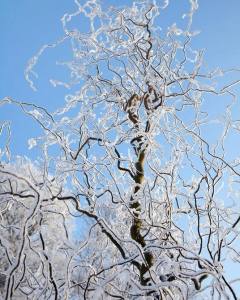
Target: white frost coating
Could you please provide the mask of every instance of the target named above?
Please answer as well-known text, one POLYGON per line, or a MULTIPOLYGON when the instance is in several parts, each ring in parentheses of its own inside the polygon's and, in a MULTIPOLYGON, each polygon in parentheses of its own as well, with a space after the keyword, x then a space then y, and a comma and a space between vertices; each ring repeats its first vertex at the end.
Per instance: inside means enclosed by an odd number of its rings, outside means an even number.
MULTIPOLYGON (((167 8, 167 7, 169 4, 169 0, 164 0, 163 2, 163 6, 162 4, 161 9, 163 9, 167 8)), ((155 0, 154 3, 156 4, 155 0)))
POLYGON ((37 144, 37 142, 35 138, 30 138, 28 141, 28 145, 29 145, 28 149, 30 149, 34 148, 37 144))
POLYGON ((172 23, 172 25, 169 29, 169 34, 180 35, 183 33, 183 30, 177 27, 175 22, 173 25, 172 23))
POLYGON ((31 88, 35 91, 37 91, 37 89, 34 83, 33 79, 31 79, 31 75, 32 75, 36 78, 38 78, 38 74, 33 70, 36 64, 37 64, 40 57, 45 51, 46 49, 50 48, 54 48, 58 45, 64 42, 68 37, 67 35, 66 37, 64 37, 55 43, 51 44, 47 44, 41 47, 41 48, 36 55, 29 60, 24 72, 26 81, 28 82, 31 88))
POLYGON ((58 80, 52 79, 49 80, 49 81, 52 85, 54 87, 60 86, 64 86, 65 88, 70 89, 70 85, 69 84, 58 80))
MULTIPOLYGON (((239 154, 229 150, 228 139, 239 133, 239 119, 234 120, 232 112, 239 111, 239 104, 234 90, 239 82, 237 78, 228 83, 222 70, 207 71, 203 62, 203 52, 191 48, 191 40, 195 33, 191 29, 193 15, 198 7, 198 1, 189 1, 189 12, 185 13, 186 21, 176 19, 171 27, 159 29, 164 6, 174 10, 168 1, 136 1, 128 7, 102 7, 97 0, 76 1, 76 11, 64 15, 62 20, 65 36, 61 41, 69 40, 72 60, 59 63, 68 69, 71 78, 64 83, 69 89, 64 105, 52 113, 41 107, 11 99, 11 103, 17 105, 44 129, 42 135, 29 140, 29 148, 38 146, 43 154, 36 167, 29 161, 19 159, 15 164, 8 164, 1 157, 0 209, 2 213, 1 225, 0 268, 4 263, 5 275, 10 276, 6 299, 12 294, 16 298, 25 296, 23 291, 30 291, 29 297, 41 300, 50 299, 142 299, 189 299, 219 293, 220 297, 236 298, 234 292, 229 287, 237 277, 225 274, 227 265, 239 266, 239 200, 239 154), (214 107, 216 102, 222 117, 214 107), (72 28, 73 24, 78 24, 80 29, 72 28), (80 25, 87 20, 86 28, 80 25), (222 79, 216 84, 219 75, 222 79), (184 23, 182 27, 175 25, 184 23), (39 203, 36 207, 38 194, 39 203)), ((29 77, 41 55, 49 46, 45 45, 31 62, 28 71, 29 77)), ((53 74, 52 85, 64 84, 53 74)), ((231 70, 228 78, 237 75, 231 70)), ((6 99, 0 104, 5 104, 10 99, 6 99)), ((7 153, 4 146, 1 153, 7 153)), ((62 44, 58 41, 53 47, 62 44)))
POLYGON ((39 110, 35 109, 31 111, 28 112, 37 119, 39 118, 39 119, 43 116, 40 112, 39 110))

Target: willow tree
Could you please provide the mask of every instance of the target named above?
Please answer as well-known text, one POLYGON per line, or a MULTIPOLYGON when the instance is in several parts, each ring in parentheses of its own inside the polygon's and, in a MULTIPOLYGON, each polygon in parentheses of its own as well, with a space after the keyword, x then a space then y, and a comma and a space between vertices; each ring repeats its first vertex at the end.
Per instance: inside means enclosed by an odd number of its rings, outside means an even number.
MULTIPOLYGON (((69 217, 76 226, 72 239, 76 240, 74 250, 66 251, 68 258, 65 282, 52 281, 57 274, 57 264, 53 265, 47 288, 52 292, 50 299, 137 299, 189 299, 193 297, 206 298, 237 299, 236 283, 239 279, 225 271, 226 267, 238 268, 239 258, 239 203, 237 199, 239 191, 239 157, 228 154, 227 138, 232 138, 233 132, 239 134, 239 122, 232 117, 231 111, 240 107, 233 89, 238 82, 236 78, 237 70, 227 70, 231 82, 224 80, 225 71, 218 69, 209 72, 203 63, 203 51, 191 49, 191 39, 198 33, 192 30, 192 17, 198 6, 197 1, 189 0, 189 11, 183 16, 184 28, 178 28, 175 23, 165 29, 160 27, 163 11, 168 8, 168 0, 162 5, 155 1, 138 1, 127 7, 102 8, 98 1, 91 0, 83 3, 76 0, 77 9, 74 13, 65 15, 62 19, 64 38, 51 45, 45 45, 28 64, 26 77, 31 86, 36 87, 31 75, 42 54, 47 48, 58 47, 65 43, 71 43, 72 60, 60 63, 70 70, 71 77, 68 82, 50 79, 53 86, 62 85, 73 91, 67 94, 65 105, 52 113, 42 108, 8 98, 3 100, 18 105, 43 128, 44 135, 29 140, 30 147, 37 146, 43 150, 45 172, 50 174, 58 188, 47 201, 52 203, 63 202, 71 206, 69 217), (78 21, 84 30, 75 28, 78 21), (213 108, 212 101, 216 101, 218 109, 213 108)), ((23 261, 19 259, 19 268, 23 261)))
POLYGON ((64 294, 64 284, 66 280, 66 271, 68 263, 68 255, 66 255, 66 247, 69 253, 72 248, 68 238, 68 232, 71 225, 67 221, 67 212, 69 207, 64 203, 53 203, 51 200, 53 193, 57 191, 58 187, 54 184, 54 178, 50 178, 39 169, 28 160, 19 157, 14 163, 5 163, 0 168, 0 205, 1 219, 0 226, 1 230, 0 245, 0 295, 1 299, 23 300, 38 297, 42 299, 52 298, 55 292, 57 299, 57 292, 64 294))

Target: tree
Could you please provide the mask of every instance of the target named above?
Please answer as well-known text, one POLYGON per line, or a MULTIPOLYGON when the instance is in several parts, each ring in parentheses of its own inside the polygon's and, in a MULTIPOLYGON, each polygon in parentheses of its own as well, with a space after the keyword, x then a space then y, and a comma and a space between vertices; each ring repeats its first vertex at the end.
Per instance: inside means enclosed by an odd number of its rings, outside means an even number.
MULTIPOLYGON (((0 193, 4 197, 6 188, 18 204, 28 203, 30 193, 36 204, 21 225, 21 245, 11 270, 5 273, 8 280, 5 298, 17 297, 23 283, 28 286, 29 298, 33 295, 41 299, 145 299, 188 299, 192 297, 207 298, 237 299, 237 290, 235 284, 240 278, 234 278, 224 270, 230 265, 234 268, 239 262, 239 221, 238 186, 240 173, 238 156, 232 158, 228 151, 228 141, 235 133, 239 134, 239 121, 232 116, 232 111, 239 106, 235 93, 237 70, 220 70, 208 71, 203 65, 203 51, 192 50, 190 43, 196 33, 191 29, 193 13, 198 9, 197 1, 190 0, 190 11, 185 15, 186 25, 184 29, 174 24, 165 31, 159 28, 162 10, 168 6, 168 0, 162 6, 152 1, 139 1, 128 7, 103 9, 99 3, 91 0, 81 4, 75 0, 78 8, 75 13, 65 15, 62 20, 65 37, 54 44, 44 46, 30 62, 27 68, 26 77, 34 89, 34 84, 30 75, 41 54, 48 48, 70 41, 72 46, 73 60, 64 63, 71 72, 71 79, 69 83, 52 80, 53 85, 63 84, 78 91, 67 95, 64 107, 51 114, 45 109, 32 104, 19 102, 8 97, 2 101, 18 105, 42 127, 44 134, 29 141, 30 147, 38 145, 43 151, 40 180, 21 179, 16 173, 5 172, 6 166, 1 169, 5 189, 0 193), (72 235, 71 240, 75 239, 75 246, 58 238, 49 243, 43 242, 41 235, 43 223, 37 220, 38 245, 27 245, 31 234, 28 223, 44 211, 40 203, 68 208, 61 217, 71 219, 77 231, 72 235), (42 273, 44 284, 36 288, 31 282, 35 280, 32 267, 16 279, 15 273, 21 272, 27 258, 31 259, 42 252, 38 259, 48 273, 42 273), (73 19, 82 15, 89 21, 89 30, 85 32, 70 27, 73 19), (215 112, 211 107, 213 97, 222 105, 215 112), (51 258, 47 253, 53 246, 57 248, 51 258), (65 259, 61 257, 60 250, 65 250, 65 259), (20 182, 13 185, 17 188, 10 188, 13 181, 20 182), (40 291, 45 284, 45 295, 40 291), (220 114, 218 118, 212 115, 216 112, 220 114), (45 192, 39 196, 40 190, 45 192)), ((62 231, 56 223, 52 232, 62 235, 62 231)))
POLYGON ((52 293, 59 291, 64 294, 64 288, 61 288, 66 281, 66 272, 68 260, 68 255, 72 249, 70 241, 68 241, 68 231, 71 227, 67 220, 67 205, 63 203, 53 203, 51 200, 57 188, 52 177, 51 181, 46 174, 42 174, 29 160, 18 158, 15 164, 6 164, 0 169, 1 175, 0 202, 1 214, 1 238, 0 240, 1 250, 0 267, 2 272, 0 278, 1 282, 0 291, 4 294, 6 299, 32 299, 39 296, 43 299, 51 298, 52 293))

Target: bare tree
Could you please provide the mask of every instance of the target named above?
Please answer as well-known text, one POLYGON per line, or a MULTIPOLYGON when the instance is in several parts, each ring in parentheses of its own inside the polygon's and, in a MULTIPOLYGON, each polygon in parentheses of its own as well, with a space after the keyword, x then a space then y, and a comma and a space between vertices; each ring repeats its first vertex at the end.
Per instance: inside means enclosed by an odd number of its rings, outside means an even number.
MULTIPOLYGON (((23 178, 2 169, 4 189, 1 193, 4 203, 6 191, 17 205, 28 205, 28 198, 35 203, 28 207, 27 218, 19 225, 20 235, 20 247, 6 275, 8 281, 5 298, 10 299, 22 291, 22 284, 29 289, 25 293, 31 300, 32 294, 40 299, 103 299, 179 299, 189 299, 193 297, 201 299, 237 299, 237 284, 240 278, 226 272, 228 267, 239 268, 239 178, 240 174, 239 157, 229 153, 229 139, 239 134, 239 120, 234 118, 232 111, 240 107, 234 90, 238 82, 238 70, 207 70, 203 63, 203 52, 191 49, 191 39, 197 33, 192 30, 192 17, 198 6, 197 1, 191 0, 189 12, 185 16, 185 28, 179 28, 174 24, 165 30, 160 29, 162 11, 168 7, 168 0, 162 5, 152 1, 139 1, 128 7, 103 9, 97 1, 87 1, 81 4, 76 0, 77 11, 62 18, 65 36, 54 44, 44 46, 29 63, 25 76, 34 89, 31 73, 40 56, 48 48, 71 42, 73 60, 63 63, 72 71, 69 83, 51 79, 53 85, 63 85, 76 91, 66 96, 66 104, 51 115, 45 108, 7 98, 2 101, 18 105, 43 128, 44 135, 29 140, 30 147, 38 145, 43 151, 42 178, 34 184, 32 180, 23 178), (65 215, 74 223, 76 232, 71 237, 76 240, 74 247, 60 240, 54 240, 57 260, 45 253, 53 246, 43 241, 41 234, 43 226, 41 219, 37 221, 38 246, 31 244, 30 239, 31 234, 30 223, 48 206, 66 205, 67 210, 64 214, 59 212, 64 225, 65 215), (44 284, 40 283, 30 265, 25 272, 27 258, 32 259, 39 256, 44 284), (84 16, 89 22, 89 30, 82 32, 72 27, 71 20, 84 16), (65 250, 67 264, 62 264, 59 250, 65 250), (42 187, 46 194, 40 197, 42 187)), ((8 252, 8 247, 1 244, 2 250, 8 252)), ((14 226, 10 220, 7 231, 14 226)), ((55 213, 49 210, 49 218, 55 213)))
POLYGON ((52 298, 55 292, 55 299, 62 299, 64 294, 64 288, 66 280, 66 273, 67 265, 69 260, 68 256, 72 249, 71 243, 68 239, 68 232, 72 226, 67 221, 68 207, 63 203, 53 203, 54 193, 59 192, 53 178, 50 181, 47 175, 43 176, 39 170, 29 161, 25 159, 18 158, 14 164, 5 164, 0 170, 1 175, 0 200, 1 217, 0 260, 0 292, 4 295, 6 299, 33 299, 35 296, 44 299, 52 298))

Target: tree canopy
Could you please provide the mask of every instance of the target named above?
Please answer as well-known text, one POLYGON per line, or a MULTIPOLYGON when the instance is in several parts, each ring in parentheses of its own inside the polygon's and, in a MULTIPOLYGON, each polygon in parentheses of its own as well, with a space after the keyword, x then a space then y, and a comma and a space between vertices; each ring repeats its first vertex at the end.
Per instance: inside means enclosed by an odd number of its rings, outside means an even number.
MULTIPOLYGON (((163 29, 160 18, 168 6, 168 1, 137 1, 127 7, 104 7, 96 0, 83 2, 75 0, 77 8, 74 13, 64 15, 62 19, 64 37, 50 45, 44 45, 30 61, 26 69, 26 78, 32 88, 37 89, 32 75, 37 63, 41 63, 41 55, 50 48, 56 48, 67 42, 71 45, 71 60, 61 63, 69 69, 70 81, 50 80, 54 86, 63 85, 70 90, 65 99, 65 105, 52 112, 33 103, 23 102, 5 96, 0 103, 18 106, 42 128, 42 135, 29 139, 29 148, 38 147, 43 155, 32 162, 27 159, 10 160, 8 137, 1 151, 0 182, 1 235, 0 244, 0 291, 5 299, 188 299, 201 299, 237 299, 239 292, 236 287, 240 279, 226 270, 239 267, 239 179, 240 173, 239 156, 229 152, 228 140, 239 133, 239 121, 235 114, 239 107, 236 88, 238 81, 238 69, 224 70, 220 69, 210 70, 204 65, 203 50, 193 49, 192 40, 199 33, 192 29, 193 16, 198 7, 197 0, 189 0, 189 9, 183 17, 183 24, 181 28, 174 24, 163 29), (86 28, 74 28, 73 20, 80 22, 84 19, 86 28)), ((7 123, 2 123, 2 132, 11 133, 7 123)))

